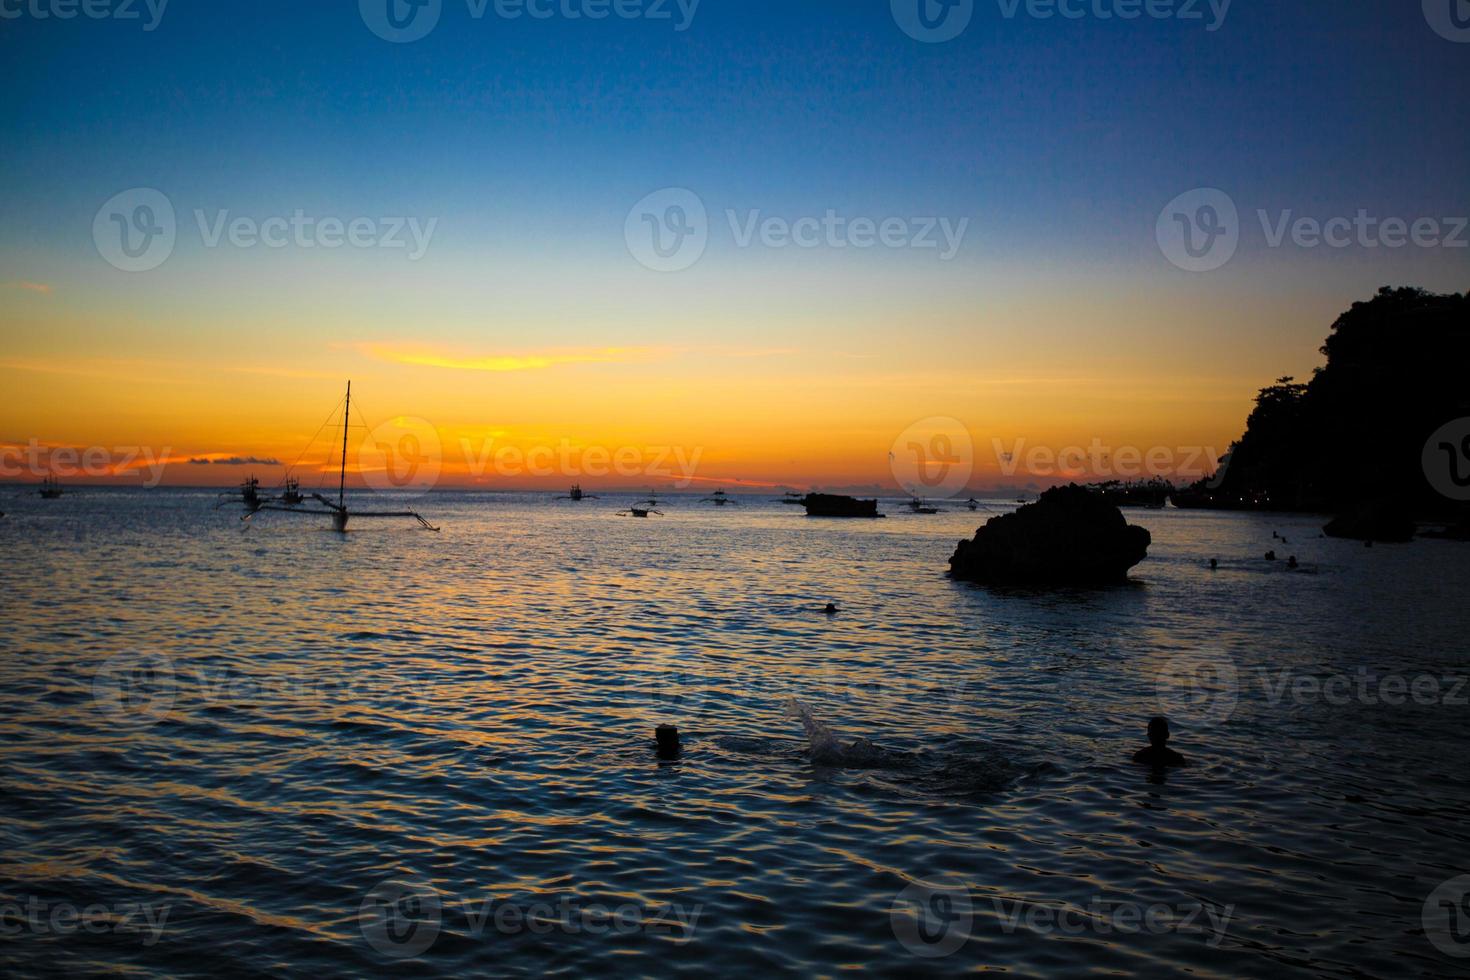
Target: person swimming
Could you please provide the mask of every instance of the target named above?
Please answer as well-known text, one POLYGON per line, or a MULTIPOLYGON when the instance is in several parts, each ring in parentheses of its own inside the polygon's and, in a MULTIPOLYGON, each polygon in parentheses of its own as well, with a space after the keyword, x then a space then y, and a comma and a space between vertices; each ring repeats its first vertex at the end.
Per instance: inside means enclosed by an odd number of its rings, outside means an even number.
POLYGON ((1299 565, 1298 559, 1293 555, 1288 557, 1287 566, 1290 569, 1297 569, 1299 565))
POLYGON ((1166 718, 1158 716, 1151 719, 1147 729, 1150 745, 1133 755, 1133 762, 1158 767, 1180 766, 1189 764, 1183 755, 1167 747, 1171 732, 1166 718))
POLYGON ((1218 558, 1211 558, 1209 563, 1211 570, 1217 570, 1219 565, 1218 558))
POLYGON ((1266 561, 1273 562, 1277 560, 1277 556, 1275 550, 1267 551, 1264 557, 1266 561))
POLYGON ((838 607, 833 603, 830 602, 825 606, 824 613, 829 616, 835 616, 838 612, 838 607))

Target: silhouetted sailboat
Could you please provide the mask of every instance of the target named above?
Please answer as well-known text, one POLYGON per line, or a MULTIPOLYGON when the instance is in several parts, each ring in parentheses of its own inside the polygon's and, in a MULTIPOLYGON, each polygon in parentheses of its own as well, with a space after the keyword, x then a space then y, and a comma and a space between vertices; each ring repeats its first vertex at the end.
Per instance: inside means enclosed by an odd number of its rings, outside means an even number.
POLYGON ((303 503, 305 499, 299 488, 299 480, 288 477, 284 484, 280 502, 288 506, 297 506, 303 503))
POLYGON ((344 410, 343 437, 339 476, 339 493, 335 502, 320 493, 312 493, 310 497, 326 507, 326 511, 290 506, 267 504, 258 504, 241 520, 249 520, 256 513, 263 511, 272 511, 296 514, 323 514, 331 516, 335 530, 344 533, 351 518, 412 518, 425 528, 436 532, 440 529, 432 525, 418 513, 412 510, 396 511, 356 511, 349 508, 345 499, 345 473, 347 453, 351 402, 351 385, 348 381, 344 410))
POLYGON ((722 489, 714 492, 710 497, 705 498, 700 502, 706 502, 713 503, 717 506, 723 506, 739 502, 731 498, 722 489))
POLYGON ((45 499, 56 499, 61 497, 64 491, 54 476, 47 475, 43 480, 42 486, 38 492, 41 497, 45 499))

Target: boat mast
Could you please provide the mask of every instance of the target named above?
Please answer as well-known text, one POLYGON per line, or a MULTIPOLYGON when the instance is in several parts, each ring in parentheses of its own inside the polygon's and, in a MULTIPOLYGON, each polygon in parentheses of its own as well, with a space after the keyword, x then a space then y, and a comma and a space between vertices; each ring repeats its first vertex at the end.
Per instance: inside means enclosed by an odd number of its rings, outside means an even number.
POLYGON ((344 409, 344 430, 340 477, 339 482, 339 509, 345 509, 345 463, 348 444, 348 424, 350 417, 350 394, 351 384, 350 379, 347 384, 346 401, 344 409))

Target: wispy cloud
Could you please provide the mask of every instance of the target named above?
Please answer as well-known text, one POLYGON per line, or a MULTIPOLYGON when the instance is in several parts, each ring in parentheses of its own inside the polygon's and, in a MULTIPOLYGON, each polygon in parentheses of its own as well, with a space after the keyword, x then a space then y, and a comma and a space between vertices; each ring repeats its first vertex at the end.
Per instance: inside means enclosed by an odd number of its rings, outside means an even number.
POLYGON ((191 457, 186 460, 189 465, 214 465, 237 466, 245 465, 278 466, 283 465, 281 461, 272 457, 240 456, 227 456, 220 454, 216 454, 200 457, 191 457))
POLYGON ((48 295, 53 292, 53 287, 49 284, 30 281, 14 281, 0 284, 0 288, 26 291, 48 295))
POLYGON ((609 363, 628 363, 668 356, 668 349, 649 347, 563 348, 540 352, 475 353, 380 343, 364 343, 356 346, 362 353, 375 359, 404 365, 484 372, 509 372, 543 370, 570 364, 609 363))
POLYGON ((708 355, 726 358, 763 358, 799 354, 799 348, 779 347, 758 347, 748 348, 729 346, 692 347, 637 346, 619 347, 579 347, 555 348, 543 351, 510 351, 487 353, 393 343, 366 342, 353 345, 362 353, 377 360, 412 366, 487 372, 512 372, 545 370, 567 365, 584 364, 616 364, 637 363, 689 355, 708 355))

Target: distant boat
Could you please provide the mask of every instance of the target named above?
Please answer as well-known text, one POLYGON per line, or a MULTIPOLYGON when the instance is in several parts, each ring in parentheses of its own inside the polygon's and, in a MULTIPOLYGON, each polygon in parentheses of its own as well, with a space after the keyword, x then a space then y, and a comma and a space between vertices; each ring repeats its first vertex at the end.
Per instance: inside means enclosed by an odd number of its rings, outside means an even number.
POLYGON ((296 506, 304 503, 305 497, 300 493, 299 486, 299 480, 292 478, 287 478, 284 484, 280 502, 288 506, 296 506))
POLYGON ((599 499, 596 495, 588 494, 583 491, 579 484, 574 484, 567 495, 564 495, 556 499, 567 499, 576 502, 588 499, 599 499))
POLYGON ((45 499, 56 499, 61 497, 64 491, 55 477, 47 475, 43 480, 41 488, 38 492, 41 497, 45 499))
POLYGON ((646 518, 651 514, 663 515, 661 511, 648 507, 641 507, 633 506, 627 510, 619 512, 619 516, 630 516, 634 518, 646 518))
POLYGON ((938 508, 927 505, 922 498, 914 497, 909 501, 908 506, 911 512, 917 514, 938 514, 938 508))
POLYGON ((794 491, 787 491, 779 501, 781 503, 791 505, 803 505, 805 501, 805 495, 799 493, 794 491))
POLYGON ((238 498, 249 510, 253 511, 261 506, 263 500, 259 493, 259 480, 252 475, 239 486, 233 490, 221 493, 216 504, 216 510, 229 500, 238 498))
POLYGON ((713 503, 717 506, 724 506, 728 504, 734 504, 739 502, 728 496, 724 490, 718 490, 711 496, 703 499, 701 502, 706 502, 713 503))
POLYGON ((977 511, 980 505, 978 500, 972 497, 966 503, 969 511, 977 511))
MULTIPOLYGON (((342 447, 339 475, 339 493, 336 502, 319 493, 311 493, 311 498, 324 506, 327 510, 311 509, 281 504, 261 503, 257 497, 249 512, 241 520, 248 520, 261 511, 271 511, 302 515, 325 515, 331 517, 334 529, 339 532, 345 532, 351 517, 376 519, 407 517, 412 518, 425 528, 436 532, 440 530, 415 511, 352 511, 345 501, 345 475, 351 403, 351 381, 347 385, 344 412, 342 447)), ((242 493, 247 491, 254 497, 258 482, 252 477, 242 487, 242 493)))

